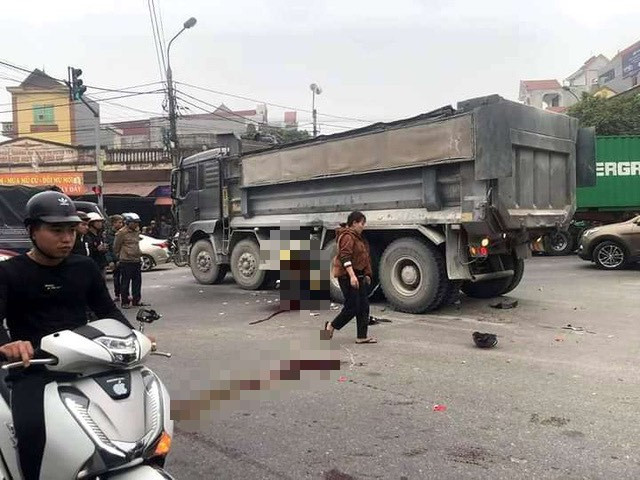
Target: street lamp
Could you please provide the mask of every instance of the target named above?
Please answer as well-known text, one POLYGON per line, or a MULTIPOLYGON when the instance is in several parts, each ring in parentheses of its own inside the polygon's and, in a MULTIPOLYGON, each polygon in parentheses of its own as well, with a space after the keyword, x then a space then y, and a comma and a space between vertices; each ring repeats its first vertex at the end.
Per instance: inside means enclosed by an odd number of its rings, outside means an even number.
MULTIPOLYGON (((178 146, 178 142, 176 128, 176 106, 175 91, 172 78, 172 70, 170 64, 170 49, 174 40, 187 29, 192 28, 197 22, 196 18, 192 17, 184 22, 183 27, 168 43, 166 55, 167 59, 167 73, 166 71, 168 92, 169 108, 170 134, 169 135, 170 145, 172 149, 176 149, 178 146)), ((177 162, 177 158, 174 158, 174 162, 177 162)))
POLYGON ((309 86, 312 92, 312 105, 313 127, 313 137, 315 138, 317 135, 317 112, 315 106, 315 96, 322 94, 322 88, 315 83, 313 83, 309 86))

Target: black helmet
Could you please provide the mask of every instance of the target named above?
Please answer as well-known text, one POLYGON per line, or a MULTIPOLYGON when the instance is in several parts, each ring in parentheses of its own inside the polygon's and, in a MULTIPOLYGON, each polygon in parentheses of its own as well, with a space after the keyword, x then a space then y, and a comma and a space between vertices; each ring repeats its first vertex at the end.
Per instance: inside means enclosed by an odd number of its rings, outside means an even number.
POLYGON ((482 348, 491 348, 495 346, 498 342, 497 335, 489 333, 482 333, 477 331, 472 333, 473 340, 477 347, 482 348))
POLYGON ((35 222, 56 223, 80 223, 81 220, 77 213, 76 208, 73 202, 68 196, 63 193, 52 191, 45 191, 35 195, 28 200, 26 207, 26 213, 25 224, 29 225, 35 222))

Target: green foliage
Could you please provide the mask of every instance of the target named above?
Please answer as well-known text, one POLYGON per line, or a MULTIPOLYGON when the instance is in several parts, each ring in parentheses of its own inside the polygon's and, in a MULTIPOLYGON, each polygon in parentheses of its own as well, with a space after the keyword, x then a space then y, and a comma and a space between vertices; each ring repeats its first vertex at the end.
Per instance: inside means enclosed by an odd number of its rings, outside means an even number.
POLYGON ((625 96, 618 96, 607 99, 585 94, 581 101, 569 108, 568 115, 580 119, 580 125, 584 127, 595 127, 597 135, 640 135, 640 94, 625 96))
POLYGON ((279 143, 283 144, 295 142, 309 139, 311 137, 309 133, 305 130, 291 129, 274 129, 272 133, 277 139, 279 143))

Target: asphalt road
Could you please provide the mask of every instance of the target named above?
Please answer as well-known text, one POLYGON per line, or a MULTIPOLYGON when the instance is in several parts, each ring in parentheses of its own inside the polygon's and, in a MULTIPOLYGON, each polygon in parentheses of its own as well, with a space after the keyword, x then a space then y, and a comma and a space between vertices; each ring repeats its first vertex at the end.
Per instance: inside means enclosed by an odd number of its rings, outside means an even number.
MULTIPOLYGON (((213 410, 197 425, 178 422, 168 469, 178 478, 265 479, 509 479, 640 479, 639 350, 640 268, 617 272, 601 272, 575 257, 543 258, 529 259, 522 284, 509 296, 520 302, 514 310, 491 309, 490 302, 463 298, 461 303, 430 315, 403 315, 376 305, 373 313, 392 321, 370 328, 381 341, 376 345, 354 345, 355 321, 330 341, 341 368, 325 380, 311 374, 302 377, 306 382, 274 382, 270 391, 250 392, 213 410), (499 346, 490 350, 476 349, 470 335, 476 330, 499 334, 499 346), (434 405, 444 405, 447 411, 434 411, 434 405)), ((252 378, 276 364, 268 360, 304 358, 329 358, 326 343, 318 341, 320 326, 337 312, 286 313, 253 327, 248 323, 276 311, 277 292, 246 292, 236 287, 228 277, 224 285, 205 286, 195 283, 188 268, 166 268, 143 275, 143 297, 165 316, 147 331, 157 335, 161 349, 174 352, 171 361, 154 356, 151 366, 162 375, 174 398, 196 398, 195 390, 209 388, 213 378, 252 378)))

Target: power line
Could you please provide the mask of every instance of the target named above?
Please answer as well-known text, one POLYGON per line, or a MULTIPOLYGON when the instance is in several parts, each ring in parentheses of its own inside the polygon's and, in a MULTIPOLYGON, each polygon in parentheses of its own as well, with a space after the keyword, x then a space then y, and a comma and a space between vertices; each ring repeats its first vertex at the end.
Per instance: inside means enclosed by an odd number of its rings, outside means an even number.
POLYGON ((164 71, 166 71, 166 67, 163 71, 163 64, 157 37, 152 8, 152 0, 147 0, 148 7, 151 25, 154 46, 156 54, 156 57, 160 74, 160 78, 164 80, 164 71))
POLYGON ((156 17, 156 9, 155 0, 151 0, 153 7, 154 13, 154 17, 156 22, 156 26, 161 52, 164 71, 166 71, 168 59, 165 59, 166 43, 166 38, 164 34, 164 30, 160 4, 160 0, 158 0, 157 13, 156 17), (158 16, 160 20, 158 22, 158 16))
MULTIPOLYGON (((280 108, 299 111, 309 113, 313 113, 311 110, 289 106, 268 102, 257 99, 236 94, 229 93, 198 86, 182 82, 174 82, 182 85, 200 90, 221 95, 253 102, 260 103, 280 108)), ((373 123, 369 120, 323 113, 318 113, 319 116, 331 117, 332 118, 355 121, 368 124, 373 123)))
MULTIPOLYGON (((97 104, 98 103, 106 101, 137 96, 142 95, 151 94, 155 94, 164 93, 164 90, 154 90, 156 91, 141 92, 129 93, 129 94, 112 97, 102 99, 94 100, 97 104)), ((8 113, 24 111, 32 111, 32 108, 23 108, 25 109, 9 110, 0 111, 0 113, 8 113)), ((71 103, 67 102, 62 104, 47 105, 45 106, 52 107, 62 107, 74 105, 76 103, 71 103)))

